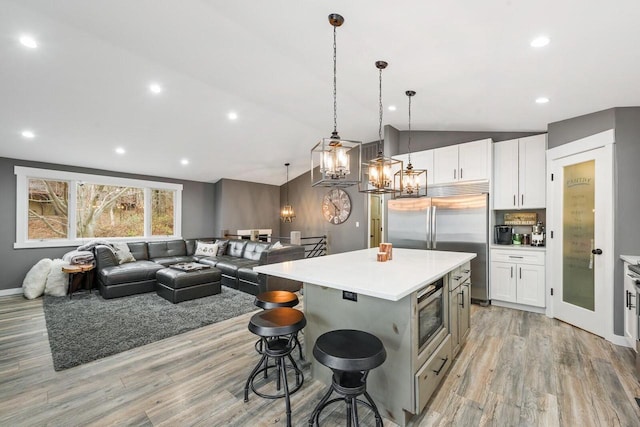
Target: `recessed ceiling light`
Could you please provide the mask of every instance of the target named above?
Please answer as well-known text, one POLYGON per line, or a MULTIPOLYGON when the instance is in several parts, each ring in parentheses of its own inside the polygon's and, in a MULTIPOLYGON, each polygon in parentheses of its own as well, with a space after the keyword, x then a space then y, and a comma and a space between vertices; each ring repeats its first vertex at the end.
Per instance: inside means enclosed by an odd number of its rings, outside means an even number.
POLYGON ((38 47, 38 44, 36 40, 32 37, 28 35, 22 35, 19 40, 22 45, 29 48, 34 49, 38 47))
POLYGON ((394 105, 390 105, 389 107, 388 105, 388 110, 391 111, 396 111, 397 109, 398 108, 394 105))
POLYGON ((238 114, 236 112, 232 111, 228 113, 228 119, 231 120, 236 120, 238 118, 238 114))
POLYGON ((533 47, 543 47, 549 44, 550 43, 550 39, 548 37, 544 36, 539 36, 532 40, 530 44, 533 47))
POLYGON ((549 99, 546 97, 539 97, 534 101, 538 104, 545 104, 549 102, 549 99))
POLYGON ((189 164, 189 160, 187 159, 181 159, 180 163, 183 165, 187 165, 189 164))
POLYGON ((35 136, 34 132, 29 130, 25 130, 21 132, 21 135, 25 138, 29 139, 33 139, 35 136))
POLYGON ((149 89, 152 93, 156 94, 160 94, 163 90, 162 86, 157 83, 152 83, 149 85, 149 89))
POLYGON ((115 150, 116 153, 121 155, 126 153, 126 150, 125 149, 121 147, 117 147, 115 150))

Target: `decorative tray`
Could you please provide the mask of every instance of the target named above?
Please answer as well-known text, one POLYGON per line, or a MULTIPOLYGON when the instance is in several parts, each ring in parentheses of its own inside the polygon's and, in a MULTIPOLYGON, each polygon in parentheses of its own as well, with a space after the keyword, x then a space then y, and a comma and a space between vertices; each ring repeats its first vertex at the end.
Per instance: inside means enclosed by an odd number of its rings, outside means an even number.
POLYGON ((168 267, 175 269, 188 272, 189 271, 197 271, 199 270, 211 268, 211 266, 194 262, 188 262, 184 263, 179 263, 171 265, 168 267))

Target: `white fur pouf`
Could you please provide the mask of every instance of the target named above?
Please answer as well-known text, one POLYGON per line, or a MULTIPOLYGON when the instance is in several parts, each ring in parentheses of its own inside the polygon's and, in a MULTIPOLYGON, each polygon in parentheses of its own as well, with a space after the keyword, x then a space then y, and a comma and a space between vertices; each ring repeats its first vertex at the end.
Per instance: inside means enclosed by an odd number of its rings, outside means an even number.
POLYGON ((55 296, 64 296, 67 294, 68 282, 68 274, 63 272, 62 271, 62 267, 69 264, 61 259, 54 259, 51 264, 51 268, 46 281, 45 290, 45 294, 55 296))
POLYGON ((33 299, 41 296, 45 289, 45 284, 51 268, 52 260, 48 258, 44 258, 35 264, 26 275, 22 284, 24 296, 28 299, 33 299))

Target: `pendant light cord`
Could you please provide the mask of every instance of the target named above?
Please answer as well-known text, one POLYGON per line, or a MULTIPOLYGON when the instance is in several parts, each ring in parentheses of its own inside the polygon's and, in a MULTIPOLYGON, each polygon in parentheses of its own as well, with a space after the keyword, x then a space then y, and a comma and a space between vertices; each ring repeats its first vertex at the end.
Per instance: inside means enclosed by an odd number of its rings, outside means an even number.
POLYGON ((411 165, 411 100, 412 96, 408 96, 409 100, 408 109, 408 120, 409 118, 408 125, 409 134, 408 137, 408 164, 411 165))
POLYGON ((382 91, 382 68, 380 68, 379 71, 379 130, 378 153, 382 155, 382 128, 383 114, 382 91))
POLYGON ((333 115, 334 121, 334 130, 333 135, 337 136, 337 57, 336 50, 337 52, 336 35, 336 25, 333 28, 333 97, 334 117, 333 115))

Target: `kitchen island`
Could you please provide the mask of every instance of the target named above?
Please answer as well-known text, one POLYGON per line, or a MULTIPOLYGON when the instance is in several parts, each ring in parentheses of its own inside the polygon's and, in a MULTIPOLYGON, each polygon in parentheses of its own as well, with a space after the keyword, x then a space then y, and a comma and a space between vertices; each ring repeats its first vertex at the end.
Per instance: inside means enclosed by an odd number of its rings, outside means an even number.
POLYGON ((311 364, 311 375, 329 385, 331 371, 315 361, 312 354, 313 343, 322 333, 337 329, 357 329, 372 333, 382 340, 387 352, 387 361, 369 374, 367 389, 380 409, 381 415, 403 426, 420 413, 446 373, 456 352, 466 336, 459 328, 465 321, 460 322, 459 306, 466 307, 466 330, 468 330, 469 278, 469 262, 477 254, 393 248, 393 261, 376 262, 377 248, 373 248, 322 257, 258 266, 253 269, 261 273, 304 282, 304 308, 307 324, 304 331, 307 359, 311 364), (433 329, 435 315, 440 317, 440 325, 433 329))

